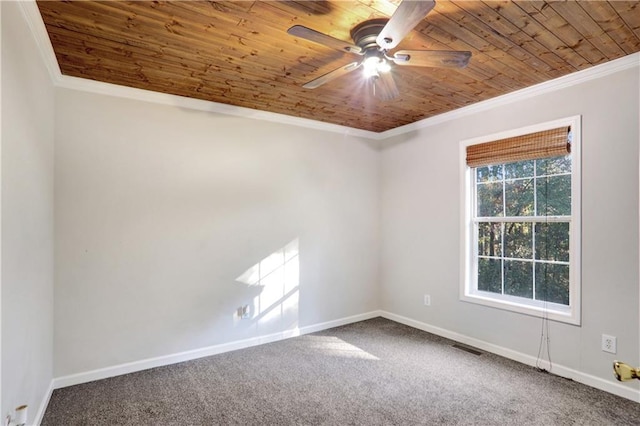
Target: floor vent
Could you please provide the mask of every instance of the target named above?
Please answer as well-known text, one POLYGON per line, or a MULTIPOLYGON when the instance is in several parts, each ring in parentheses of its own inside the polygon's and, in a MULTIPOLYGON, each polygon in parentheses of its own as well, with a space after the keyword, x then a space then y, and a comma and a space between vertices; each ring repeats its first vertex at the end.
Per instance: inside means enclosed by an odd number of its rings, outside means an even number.
POLYGON ((483 353, 473 348, 459 344, 453 344, 452 347, 465 351, 474 355, 478 356, 482 354, 483 353))

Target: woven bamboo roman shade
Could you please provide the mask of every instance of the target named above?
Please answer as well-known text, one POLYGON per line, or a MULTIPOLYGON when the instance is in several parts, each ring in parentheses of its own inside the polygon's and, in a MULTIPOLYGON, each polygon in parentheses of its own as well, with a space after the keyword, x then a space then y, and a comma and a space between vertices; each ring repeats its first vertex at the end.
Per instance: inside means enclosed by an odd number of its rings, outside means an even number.
POLYGON ((570 128, 566 127, 552 129, 514 137, 468 146, 466 150, 466 162, 469 167, 477 167, 521 161, 567 155, 571 152, 569 140, 569 134, 570 128))

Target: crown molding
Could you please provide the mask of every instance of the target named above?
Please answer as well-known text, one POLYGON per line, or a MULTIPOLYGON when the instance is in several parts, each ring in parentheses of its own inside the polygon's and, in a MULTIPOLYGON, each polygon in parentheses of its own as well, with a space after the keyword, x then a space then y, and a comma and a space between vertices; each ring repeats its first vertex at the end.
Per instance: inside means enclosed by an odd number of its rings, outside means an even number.
POLYGON ((640 52, 633 54, 560 77, 503 95, 460 108, 386 131, 380 133, 380 139, 383 140, 467 116, 541 95, 577 85, 615 73, 640 66, 640 52))
POLYGON ((58 85, 62 78, 62 74, 58 63, 43 20, 35 0, 18 1, 22 13, 33 36, 42 58, 54 85, 58 85))
MULTIPOLYGON (((107 95, 228 115, 245 117, 325 131, 377 141, 386 141, 401 135, 502 106, 583 83, 631 68, 640 66, 640 52, 636 53, 599 65, 500 96, 379 133, 292 116, 179 96, 166 94, 62 75, 43 21, 35 0, 19 1, 24 16, 33 34, 43 59, 55 86, 70 89, 107 95)), ((378 148, 384 148, 383 144, 379 143, 378 148)))
POLYGON ((190 109, 214 113, 254 119, 337 133, 346 136, 353 136, 368 139, 379 139, 379 133, 327 123, 309 119, 225 104, 140 89, 86 79, 62 75, 56 86, 63 88, 123 98, 190 109))
POLYGON ((338 133, 344 136, 352 136, 376 140, 380 139, 380 133, 308 119, 270 112, 167 94, 80 78, 67 76, 62 74, 41 15, 35 0, 19 1, 23 15, 34 37, 42 58, 55 86, 70 89, 124 98, 209 112, 255 119, 319 130, 338 133))

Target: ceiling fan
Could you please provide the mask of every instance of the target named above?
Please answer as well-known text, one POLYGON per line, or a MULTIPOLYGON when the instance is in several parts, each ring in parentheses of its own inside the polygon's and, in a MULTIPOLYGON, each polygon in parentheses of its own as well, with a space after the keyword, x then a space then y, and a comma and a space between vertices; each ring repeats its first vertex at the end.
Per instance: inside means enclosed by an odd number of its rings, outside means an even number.
POLYGON ((304 26, 296 25, 288 29, 288 34, 339 50, 359 55, 364 58, 340 67, 304 84, 303 88, 314 89, 330 81, 362 67, 366 80, 371 84, 374 96, 382 100, 391 100, 400 95, 391 71, 391 63, 406 66, 460 68, 467 66, 472 52, 464 51, 404 50, 399 50, 391 55, 387 52, 396 47, 403 39, 435 6, 435 0, 403 0, 389 19, 375 19, 364 21, 353 28, 350 33, 354 43, 346 42, 304 26))

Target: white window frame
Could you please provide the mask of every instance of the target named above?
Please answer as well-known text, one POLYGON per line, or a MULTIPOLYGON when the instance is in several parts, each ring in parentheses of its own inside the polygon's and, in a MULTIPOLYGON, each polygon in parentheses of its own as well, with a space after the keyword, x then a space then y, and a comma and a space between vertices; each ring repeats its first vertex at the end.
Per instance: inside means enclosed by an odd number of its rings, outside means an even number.
POLYGON ((490 307, 576 325, 581 325, 581 168, 581 116, 574 116, 557 120, 461 141, 460 146, 461 206, 461 253, 462 271, 460 283, 460 300, 490 307), (571 154, 572 164, 570 238, 569 247, 570 259, 569 306, 553 303, 481 291, 477 290, 477 271, 478 247, 472 218, 475 205, 474 196, 475 192, 473 171, 466 163, 466 147, 473 145, 552 129, 571 126, 571 154))

